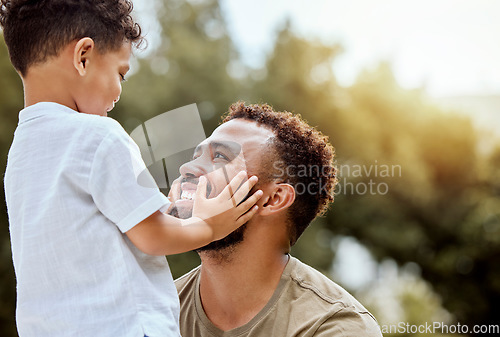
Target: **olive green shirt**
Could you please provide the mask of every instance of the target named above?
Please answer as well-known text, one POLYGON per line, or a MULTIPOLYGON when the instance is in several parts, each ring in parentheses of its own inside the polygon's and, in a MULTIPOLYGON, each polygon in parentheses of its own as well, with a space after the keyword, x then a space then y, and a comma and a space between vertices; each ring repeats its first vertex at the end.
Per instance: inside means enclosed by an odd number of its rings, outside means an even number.
POLYGON ((180 314, 180 321, 181 333, 183 337, 317 337, 334 337, 338 336, 347 337, 378 337, 382 336, 376 320, 356 299, 341 287, 313 268, 292 257, 291 257, 282 275, 278 286, 268 303, 254 318, 244 325, 225 332, 213 325, 204 312, 199 294, 200 266, 175 281, 179 295, 181 307, 180 314))

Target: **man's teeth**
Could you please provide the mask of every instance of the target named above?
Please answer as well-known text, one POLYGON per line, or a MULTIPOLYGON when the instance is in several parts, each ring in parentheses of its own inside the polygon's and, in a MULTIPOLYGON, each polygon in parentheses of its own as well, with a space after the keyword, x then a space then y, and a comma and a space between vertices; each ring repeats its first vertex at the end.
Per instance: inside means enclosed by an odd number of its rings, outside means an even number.
POLYGON ((181 198, 181 199, 186 200, 193 200, 195 195, 195 193, 194 192, 186 191, 182 191, 181 198))

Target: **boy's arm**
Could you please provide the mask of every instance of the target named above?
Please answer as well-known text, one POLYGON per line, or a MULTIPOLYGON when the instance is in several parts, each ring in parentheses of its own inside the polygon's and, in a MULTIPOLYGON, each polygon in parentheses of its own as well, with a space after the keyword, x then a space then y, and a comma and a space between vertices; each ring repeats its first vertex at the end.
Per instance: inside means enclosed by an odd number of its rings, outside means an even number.
POLYGON ((161 212, 157 211, 150 216, 125 233, 131 241, 138 249, 147 254, 154 255, 170 255, 189 251, 200 247, 207 243, 211 242, 214 234, 212 228, 200 218, 179 219, 161 212))
POLYGON ((197 249, 213 241, 221 239, 248 221, 257 211, 256 203, 262 195, 262 191, 258 191, 241 203, 257 180, 256 176, 251 178, 241 185, 247 174, 240 172, 216 198, 206 199, 206 179, 201 177, 197 188, 193 210, 193 217, 186 219, 179 219, 158 211, 142 221, 126 233, 133 244, 144 253, 152 255, 171 255, 197 249), (230 191, 238 190, 234 194, 230 191))

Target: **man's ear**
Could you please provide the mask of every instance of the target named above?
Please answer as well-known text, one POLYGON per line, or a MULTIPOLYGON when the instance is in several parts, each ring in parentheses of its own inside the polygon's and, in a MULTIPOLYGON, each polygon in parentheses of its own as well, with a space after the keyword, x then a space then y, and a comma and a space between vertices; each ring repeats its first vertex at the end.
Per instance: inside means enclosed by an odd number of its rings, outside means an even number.
POLYGON ((295 191, 293 187, 289 184, 285 183, 281 183, 275 185, 270 194, 265 199, 260 209, 259 214, 264 216, 271 215, 286 209, 290 207, 293 203, 295 199, 295 191))
POLYGON ((83 76, 86 74, 88 66, 89 66, 90 60, 95 52, 95 45, 93 40, 89 37, 85 37, 77 41, 76 45, 75 45, 73 53, 73 65, 80 75, 83 76))

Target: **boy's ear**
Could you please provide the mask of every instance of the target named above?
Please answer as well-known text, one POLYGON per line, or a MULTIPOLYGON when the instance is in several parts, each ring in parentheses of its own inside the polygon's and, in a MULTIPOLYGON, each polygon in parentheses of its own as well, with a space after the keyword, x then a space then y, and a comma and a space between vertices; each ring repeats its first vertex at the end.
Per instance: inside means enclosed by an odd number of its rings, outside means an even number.
POLYGON ((77 42, 74 48, 73 55, 73 65, 80 75, 83 76, 85 75, 91 58, 95 51, 95 44, 93 40, 89 37, 85 37, 77 41, 77 42))
POLYGON ((259 214, 264 216, 273 214, 279 212, 288 208, 292 205, 295 200, 295 191, 293 187, 289 184, 285 183, 280 183, 275 186, 271 191, 269 195, 265 199, 260 209, 259 214))

